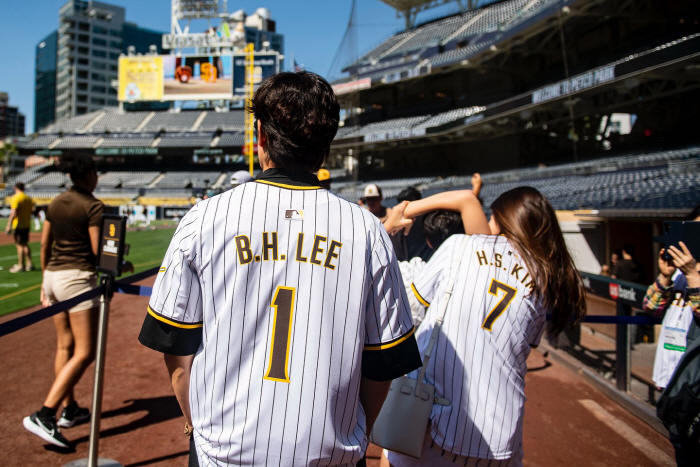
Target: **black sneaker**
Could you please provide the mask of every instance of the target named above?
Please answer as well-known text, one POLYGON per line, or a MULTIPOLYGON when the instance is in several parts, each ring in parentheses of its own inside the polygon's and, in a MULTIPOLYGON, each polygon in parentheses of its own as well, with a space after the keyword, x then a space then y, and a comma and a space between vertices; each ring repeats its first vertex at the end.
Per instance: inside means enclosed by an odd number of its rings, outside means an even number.
POLYGON ((69 410, 68 408, 64 408, 62 412, 61 416, 57 423, 58 427, 69 428, 74 426, 89 419, 90 417, 90 411, 86 408, 77 407, 73 410, 69 410))
POLYGON ((69 441, 61 434, 54 417, 47 418, 39 417, 37 412, 30 416, 23 418, 23 424, 26 429, 48 442, 57 446, 65 448, 70 448, 69 441))

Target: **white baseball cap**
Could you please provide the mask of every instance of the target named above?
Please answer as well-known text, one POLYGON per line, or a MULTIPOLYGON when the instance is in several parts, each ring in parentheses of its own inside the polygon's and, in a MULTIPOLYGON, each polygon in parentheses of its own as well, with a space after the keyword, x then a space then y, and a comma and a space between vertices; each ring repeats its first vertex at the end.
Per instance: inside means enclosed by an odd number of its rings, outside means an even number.
POLYGON ((248 171, 241 170, 236 172, 232 174, 230 181, 231 185, 237 185, 249 182, 253 180, 253 178, 248 171))
POLYGON ((382 193, 380 188, 375 184, 368 184, 364 189, 363 197, 366 198, 378 197, 382 197, 382 193))

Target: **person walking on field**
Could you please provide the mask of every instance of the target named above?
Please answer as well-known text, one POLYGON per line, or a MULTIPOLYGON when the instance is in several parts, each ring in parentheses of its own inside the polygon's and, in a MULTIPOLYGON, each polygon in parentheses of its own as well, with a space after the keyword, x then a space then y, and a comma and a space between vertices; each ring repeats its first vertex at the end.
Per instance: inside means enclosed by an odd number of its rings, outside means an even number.
MULTIPOLYGON (((48 207, 42 233, 41 250, 41 263, 43 274, 40 300, 44 306, 69 299, 95 288, 97 284, 96 257, 98 247, 100 223, 104 205, 92 195, 98 180, 95 163, 89 155, 64 156, 60 163, 62 171, 69 174, 74 186, 56 197, 48 207)), ((62 434, 59 427, 68 428, 88 419, 90 415, 88 409, 79 407, 74 398, 73 389, 85 370, 94 359, 98 310, 98 298, 89 299, 55 315, 53 319, 57 334, 57 351, 55 361, 55 379, 41 408, 33 414, 24 418, 23 423, 25 428, 49 443, 65 448, 70 447, 70 443, 62 434), (63 408, 59 421, 55 418, 61 404, 63 408)))
POLYGON ((180 222, 155 281, 146 316, 139 338, 141 343, 163 353, 174 391, 186 418, 185 432, 190 435, 190 465, 353 466, 363 461, 369 434, 393 380, 421 366, 411 315, 397 263, 386 229, 370 212, 323 189, 315 174, 327 157, 339 122, 339 106, 330 84, 315 73, 279 73, 262 82, 250 103, 256 122, 261 173, 256 180, 196 204, 180 222))
POLYGON ((7 235, 11 234, 14 228, 14 238, 17 250, 18 262, 9 269, 9 273, 16 273, 22 271, 33 271, 35 268, 31 258, 31 253, 29 245, 29 236, 33 203, 30 197, 25 194, 25 185, 21 182, 17 182, 14 187, 15 193, 11 200, 11 210, 6 229, 7 235))

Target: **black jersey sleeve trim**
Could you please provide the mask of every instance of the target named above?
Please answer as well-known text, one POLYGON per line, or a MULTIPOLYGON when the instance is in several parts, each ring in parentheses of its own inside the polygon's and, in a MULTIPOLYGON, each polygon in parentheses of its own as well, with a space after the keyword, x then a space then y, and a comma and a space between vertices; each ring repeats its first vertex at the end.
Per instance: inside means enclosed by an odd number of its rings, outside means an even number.
POLYGON ((157 319, 152 313, 147 313, 138 338, 140 343, 147 347, 160 352, 172 355, 181 356, 186 356, 195 354, 201 345, 203 338, 203 330, 201 324, 197 327, 186 328, 174 326, 163 320, 157 319))
POLYGON ((362 375, 367 378, 374 381, 388 381, 404 375, 418 368, 422 365, 418 348, 415 338, 415 334, 411 333, 398 344, 381 350, 364 350, 362 358, 362 375))
POLYGON ((429 307, 430 303, 428 302, 422 297, 413 283, 411 283, 411 288, 414 294, 420 303, 424 306, 429 307))

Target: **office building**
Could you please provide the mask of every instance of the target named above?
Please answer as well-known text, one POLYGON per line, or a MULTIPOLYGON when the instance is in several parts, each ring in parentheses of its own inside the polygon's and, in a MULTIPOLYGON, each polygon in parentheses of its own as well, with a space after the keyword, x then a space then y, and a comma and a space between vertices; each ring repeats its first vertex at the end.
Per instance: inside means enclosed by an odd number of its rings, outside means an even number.
POLYGON ((4 92, 0 92, 0 139, 9 136, 24 136, 25 132, 25 115, 20 112, 19 111, 18 107, 13 107, 9 105, 9 95, 4 92))
POLYGON ((60 121, 69 117, 83 114, 109 106, 118 106, 117 91, 111 84, 118 78, 118 58, 123 53, 127 53, 129 46, 134 46, 136 53, 148 53, 151 45, 155 45, 158 53, 162 53, 161 42, 162 33, 138 27, 135 23, 125 22, 125 9, 117 6, 95 1, 69 0, 59 11, 59 28, 57 32, 57 64, 56 79, 55 120, 60 121))
POLYGON ((35 91, 34 114, 34 132, 35 132, 55 121, 56 87, 57 55, 57 45, 58 35, 57 31, 54 31, 40 41, 36 47, 35 62, 35 91))

